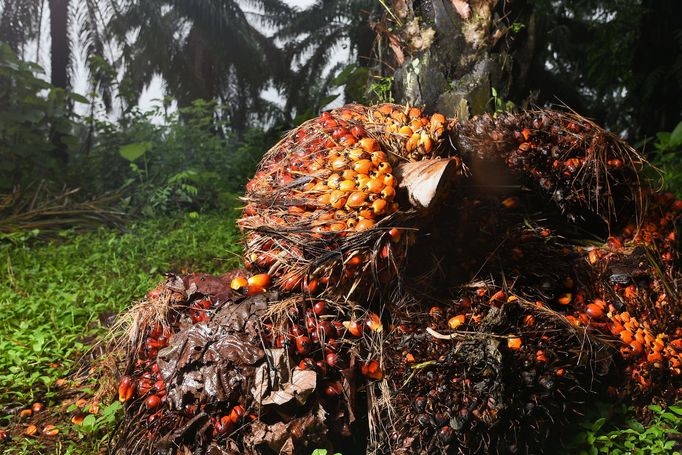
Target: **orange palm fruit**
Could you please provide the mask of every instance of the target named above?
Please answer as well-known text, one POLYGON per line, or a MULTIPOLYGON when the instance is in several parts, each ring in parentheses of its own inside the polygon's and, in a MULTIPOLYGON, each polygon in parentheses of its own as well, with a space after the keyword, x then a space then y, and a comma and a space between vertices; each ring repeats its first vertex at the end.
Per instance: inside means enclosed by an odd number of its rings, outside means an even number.
POLYGON ((340 175, 338 174, 333 174, 328 177, 327 182, 327 186, 332 189, 337 189, 342 179, 340 175))
POLYGON ((382 215, 386 213, 387 205, 387 204, 386 200, 382 199, 376 199, 376 200, 372 202, 372 208, 373 212, 377 215, 382 215))
POLYGON ((356 173, 366 175, 372 170, 373 165, 371 161, 367 159, 362 159, 356 162, 355 161, 353 168, 356 173))
POLYGON ((381 192, 385 186, 384 181, 383 179, 379 178, 370 178, 367 182, 365 186, 368 192, 377 194, 381 192))
POLYGON ((340 183, 339 188, 339 190, 346 192, 350 192, 355 190, 356 188, 355 182, 352 180, 344 180, 340 183))
POLYGON ((448 325, 451 329, 455 330, 456 329, 464 323, 466 319, 466 316, 462 314, 451 317, 448 321, 448 325))
POLYGON ((359 220, 355 228, 357 232, 358 231, 363 231, 371 228, 376 223, 372 220, 368 219, 363 219, 359 220))
POLYGON ((359 146, 365 151, 369 153, 371 153, 375 151, 379 148, 376 140, 372 138, 362 138, 358 143, 359 146))
POLYGON ((342 181, 344 180, 348 180, 352 181, 356 178, 357 174, 353 169, 344 169, 342 173, 342 181))
POLYGON ((331 206, 337 209, 341 209, 345 206, 346 202, 345 192, 340 190, 334 190, 330 195, 330 202, 331 206))
POLYGON ((522 345, 522 341, 520 337, 513 336, 507 338, 507 347, 512 350, 518 350, 520 349, 522 345))
POLYGON ((394 198, 395 194, 395 189, 391 186, 385 186, 383 190, 382 190, 380 194, 382 198, 387 200, 391 200, 394 198))
POLYGON ((393 174, 387 173, 383 175, 384 184, 387 186, 391 186, 391 187, 395 186, 395 176, 394 178, 393 174))
POLYGON ((347 200, 347 206, 353 208, 362 207, 365 203, 367 199, 367 193, 360 191, 355 192, 351 193, 347 200))
POLYGON ((371 155, 371 159, 372 163, 377 167, 380 162, 388 161, 388 158, 386 154, 382 151, 374 151, 371 155))
POLYGON ((408 137, 412 135, 413 133, 412 128, 411 130, 410 126, 405 125, 407 126, 403 126, 398 130, 398 134, 408 137))
POLYGON ((376 380, 381 380, 383 377, 383 373, 379 363, 377 360, 374 359, 361 365, 361 373, 366 377, 376 380))
POLYGON ((254 286, 258 286, 265 289, 271 284, 271 278, 269 274, 264 273, 255 275, 247 279, 248 285, 254 286))

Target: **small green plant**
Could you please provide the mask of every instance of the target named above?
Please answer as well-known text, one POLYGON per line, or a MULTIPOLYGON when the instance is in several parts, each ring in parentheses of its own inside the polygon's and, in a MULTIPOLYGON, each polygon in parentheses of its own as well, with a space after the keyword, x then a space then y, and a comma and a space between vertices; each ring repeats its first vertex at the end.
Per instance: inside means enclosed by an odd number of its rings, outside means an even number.
POLYGON ((666 408, 656 405, 652 405, 648 407, 652 414, 651 420, 645 425, 636 419, 633 408, 622 405, 613 408, 603 405, 598 407, 600 416, 596 419, 583 421, 580 425, 582 429, 574 438, 569 445, 567 453, 584 455, 591 454, 606 453, 614 455, 637 454, 669 454, 680 455, 680 446, 678 442, 682 427, 682 407, 670 405, 666 408))
POLYGON ((494 113, 497 114, 504 112, 511 112, 515 110, 516 106, 512 101, 506 101, 498 95, 498 91, 495 87, 491 87, 491 98, 490 100, 493 104, 494 109, 494 113))
POLYGON ((370 98, 373 101, 381 103, 393 103, 394 100, 392 92, 392 88, 394 80, 392 76, 385 76, 383 77, 375 77, 376 82, 374 82, 369 86, 368 91, 370 98))
POLYGON ((671 132, 661 132, 657 133, 651 161, 661 172, 661 186, 666 190, 675 192, 678 196, 682 196, 682 122, 681 120, 671 132))

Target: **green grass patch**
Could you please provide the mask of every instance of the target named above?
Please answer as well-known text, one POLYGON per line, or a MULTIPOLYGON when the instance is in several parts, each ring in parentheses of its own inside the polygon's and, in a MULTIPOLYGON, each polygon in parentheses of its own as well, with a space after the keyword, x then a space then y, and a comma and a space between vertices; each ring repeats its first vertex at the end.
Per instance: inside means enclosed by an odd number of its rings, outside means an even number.
POLYGON ((68 373, 73 364, 88 348, 88 341, 105 333, 100 318, 102 314, 121 311, 163 279, 161 273, 185 269, 211 273, 228 270, 240 263, 240 239, 234 224, 235 213, 228 216, 213 215, 145 221, 128 225, 125 232, 105 230, 79 235, 65 234, 63 241, 29 245, 25 243, 0 244, 0 401, 5 407, 11 404, 28 405, 38 398, 48 403, 54 395, 54 382, 68 373))

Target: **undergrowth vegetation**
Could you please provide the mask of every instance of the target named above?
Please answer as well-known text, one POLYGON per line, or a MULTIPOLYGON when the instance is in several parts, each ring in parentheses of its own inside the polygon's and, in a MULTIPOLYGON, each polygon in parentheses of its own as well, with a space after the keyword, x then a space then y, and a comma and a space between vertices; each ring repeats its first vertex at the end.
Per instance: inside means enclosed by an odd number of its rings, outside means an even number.
POLYGON ((223 271, 237 265, 240 246, 232 217, 221 215, 201 215, 197 217, 167 218, 138 222, 128 225, 125 232, 105 230, 79 235, 65 234, 61 241, 29 245, 22 241, 0 244, 0 262, 4 271, 0 275, 0 351, 0 401, 4 407, 25 406, 39 399, 48 402, 55 396, 55 382, 69 372, 74 363, 96 337, 103 334, 115 313, 124 309, 163 279, 161 273, 170 271, 197 270, 209 273, 223 271))

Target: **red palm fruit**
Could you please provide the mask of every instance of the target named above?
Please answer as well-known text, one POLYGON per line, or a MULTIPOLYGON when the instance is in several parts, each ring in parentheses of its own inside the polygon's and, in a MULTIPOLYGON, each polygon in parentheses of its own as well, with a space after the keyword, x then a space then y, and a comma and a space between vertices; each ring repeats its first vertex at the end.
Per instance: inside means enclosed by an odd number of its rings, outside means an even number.
POLYGON ((271 282, 271 278, 269 274, 262 273, 260 274, 254 275, 247 280, 249 286, 258 286, 265 289, 269 286, 271 282))
POLYGON ((330 352, 326 354, 325 359, 326 363, 331 367, 335 367, 340 368, 341 359, 340 358, 337 353, 332 352, 330 352))
POLYGON ((217 434, 224 434, 231 433, 234 429, 234 425, 230 419, 229 415, 223 416, 218 420, 214 421, 214 432, 217 434))
POLYGON ((316 365, 315 366, 315 361, 311 358, 310 357, 306 357, 299 362, 299 368, 303 370, 314 370, 316 365))
POLYGON ((245 413, 245 412, 244 408, 240 405, 235 405, 232 409, 229 415, 230 420, 233 424, 237 424, 241 419, 245 413))
POLYGON ((356 337, 360 337, 363 333, 364 325, 356 320, 351 320, 353 321, 345 321, 343 322, 343 326, 347 329, 350 334, 356 337))
POLYGON ((139 396, 143 396, 145 395, 151 390, 152 386, 152 382, 150 379, 142 378, 138 383, 138 394, 139 396))
POLYGON ((365 136, 366 132, 363 126, 359 125, 354 125, 351 129, 351 133, 355 138, 359 139, 365 136))
POLYGON ((311 341, 309 337, 307 336, 299 336, 295 338, 295 342, 296 350, 299 354, 306 354, 310 351, 311 345, 311 341))
POLYGON ((153 410, 157 408, 161 403, 161 398, 157 395, 150 395, 145 401, 145 405, 148 410, 153 410))
POLYGON ((329 383, 325 386, 324 391, 325 395, 332 397, 341 395, 343 393, 343 389, 341 384, 337 381, 334 381, 329 383))
POLYGON ((317 315, 321 315, 325 314, 326 308, 326 302, 322 300, 317 300, 313 306, 313 312, 317 315))
MULTIPOLYGON (((311 278, 307 275, 304 279, 303 286, 303 291, 310 294, 315 294, 319 283, 317 278, 311 278)), ((345 229, 345 224, 344 227, 345 229)))
POLYGON ((319 322, 318 326, 318 330, 319 334, 324 334, 324 337, 328 339, 337 336, 336 330, 333 325, 328 321, 324 320, 319 322))
POLYGON ((294 274, 287 277, 283 281, 280 286, 284 291, 289 292, 299 289, 303 281, 303 276, 299 274, 294 274))
POLYGON ((603 317, 604 313, 603 308, 594 303, 587 305, 586 312, 589 317, 595 319, 599 319, 603 317))
POLYGON ((266 291, 263 287, 255 285, 248 285, 245 289, 245 295, 250 296, 265 292, 266 291))
POLYGON ((165 384, 163 380, 157 380, 154 384, 154 388, 157 392, 159 394, 164 394, 165 392, 165 384))
POLYGON ((293 324, 290 330, 291 335, 295 337, 305 335, 305 333, 304 328, 297 324, 294 325, 293 324))
POLYGON ((128 401, 133 397, 135 385, 131 377, 126 375, 122 377, 118 387, 119 401, 124 402, 128 401))
POLYGON ((346 147, 352 146, 352 145, 357 143, 359 141, 351 134, 346 134, 338 141, 346 147))

